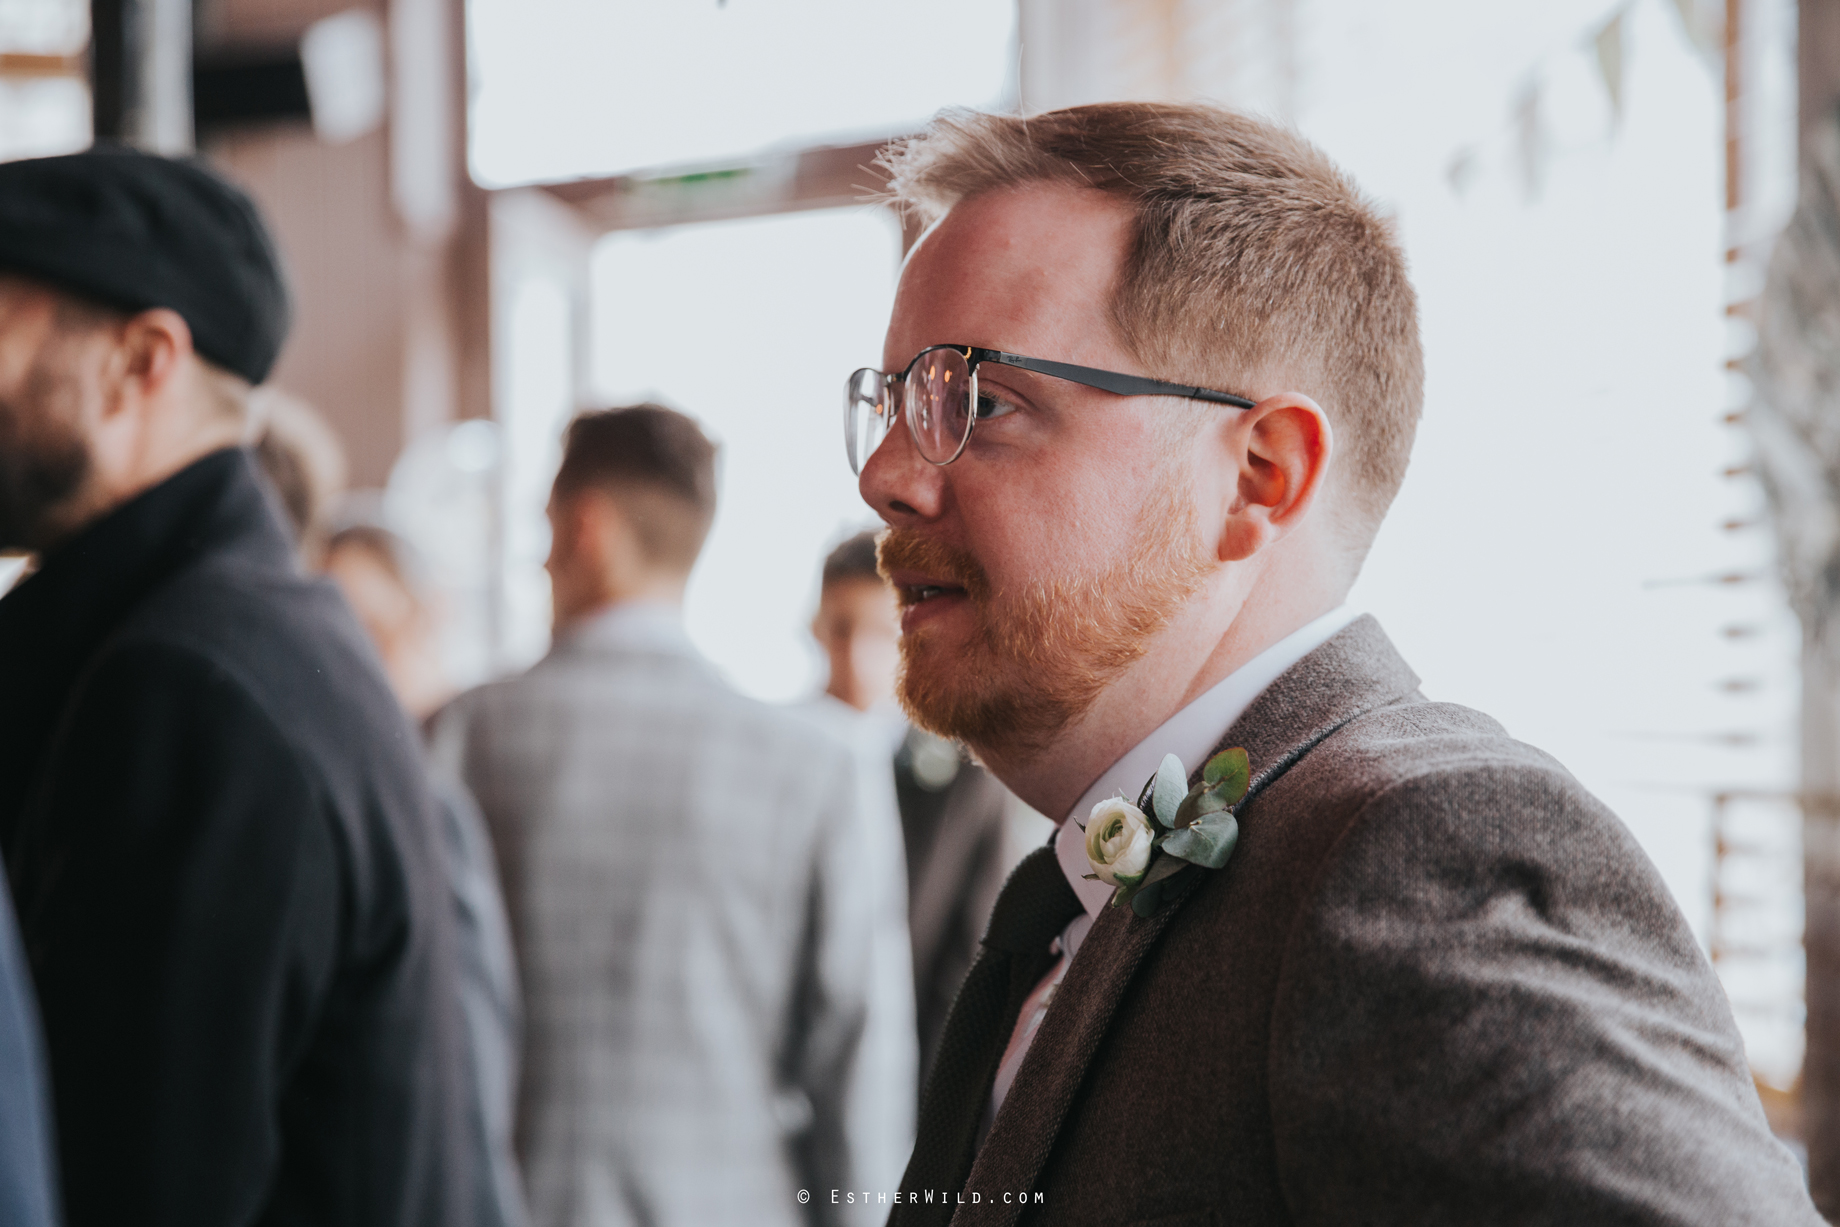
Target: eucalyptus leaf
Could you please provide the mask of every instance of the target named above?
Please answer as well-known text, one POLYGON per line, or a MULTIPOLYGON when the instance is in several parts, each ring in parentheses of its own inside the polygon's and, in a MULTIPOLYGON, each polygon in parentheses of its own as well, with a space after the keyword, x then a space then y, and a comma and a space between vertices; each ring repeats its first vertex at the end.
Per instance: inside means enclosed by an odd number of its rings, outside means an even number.
POLYGON ((1238 822, 1231 813, 1220 811, 1200 818, 1170 837, 1163 849, 1166 854, 1211 869, 1223 868, 1234 851, 1239 833, 1238 822))
POLYGON ((1177 819, 1174 825, 1179 830, 1185 828, 1203 816, 1223 810, 1227 806, 1213 791, 1203 784, 1197 786, 1185 798, 1177 810, 1177 819))
POLYGON ((1153 811, 1156 821, 1166 828, 1174 828, 1176 812, 1186 790, 1186 773, 1179 759, 1174 754, 1167 754, 1156 773, 1153 797, 1153 811))
POLYGON ((1247 752, 1243 748, 1235 747, 1223 751, 1211 758, 1203 768, 1203 782, 1216 790, 1222 795, 1226 805, 1235 804, 1244 797, 1250 782, 1250 767, 1247 752))
POLYGON ((1173 856, 1161 856, 1156 859, 1144 876, 1140 889, 1168 878, 1189 867, 1190 862, 1173 856))
POLYGON ((1178 807, 1174 824, 1175 829, 1179 832, 1193 822, 1199 815, 1196 794, 1191 794, 1185 797, 1178 807))

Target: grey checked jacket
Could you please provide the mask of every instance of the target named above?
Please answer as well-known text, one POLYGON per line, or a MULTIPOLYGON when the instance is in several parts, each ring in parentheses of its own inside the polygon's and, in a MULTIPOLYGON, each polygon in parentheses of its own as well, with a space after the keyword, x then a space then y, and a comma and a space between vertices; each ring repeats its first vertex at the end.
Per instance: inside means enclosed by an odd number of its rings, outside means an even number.
POLYGON ((879 1211, 849 1217, 850 1190, 893 1188, 912 1137, 915 1047, 900 835, 887 770, 810 716, 739 697, 691 647, 672 612, 625 605, 571 632, 527 674, 465 694, 435 721, 435 754, 459 770, 481 805, 496 844, 522 972, 527 1014, 517 1132, 533 1223, 540 1227, 697 1227, 871 1221, 879 1211))

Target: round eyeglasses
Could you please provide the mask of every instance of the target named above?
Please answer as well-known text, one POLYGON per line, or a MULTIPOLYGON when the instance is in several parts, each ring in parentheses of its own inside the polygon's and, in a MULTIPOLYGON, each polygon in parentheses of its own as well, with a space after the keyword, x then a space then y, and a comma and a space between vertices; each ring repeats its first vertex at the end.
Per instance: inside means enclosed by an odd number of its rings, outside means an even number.
POLYGON ((853 472, 858 473, 893 427, 897 412, 904 417, 919 454, 936 467, 949 464, 963 453, 979 417, 991 414, 976 392, 978 367, 986 363, 1026 370, 1124 396, 1168 395, 1250 409, 1256 402, 1235 394, 965 345, 937 345, 921 350, 900 374, 888 374, 873 368, 859 368, 847 380, 845 398, 846 450, 853 472))

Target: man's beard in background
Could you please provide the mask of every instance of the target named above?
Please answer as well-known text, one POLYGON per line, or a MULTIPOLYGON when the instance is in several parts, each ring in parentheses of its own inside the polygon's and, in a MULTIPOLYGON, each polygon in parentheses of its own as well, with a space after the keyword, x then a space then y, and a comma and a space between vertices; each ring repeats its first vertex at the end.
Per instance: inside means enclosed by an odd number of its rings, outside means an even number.
POLYGON ((75 425, 80 394, 75 380, 61 379, 48 362, 40 361, 27 377, 17 396, 0 399, 0 552, 41 551, 54 541, 56 533, 55 513, 78 493, 90 474, 91 456, 75 425))
POLYGON ((906 530, 889 529, 878 544, 882 573, 907 569, 963 587, 979 622, 969 643, 949 659, 924 660, 935 634, 925 627, 902 637, 897 696, 915 724, 940 736, 960 740, 981 753, 1009 757, 1038 751, 1090 708, 1104 689, 1146 650, 1146 641, 1163 629, 1209 574, 1213 560, 1202 548, 1193 509, 1179 484, 1171 480, 1145 505, 1137 527, 1137 541, 1126 557, 1098 574, 1033 578, 1019 592, 993 593, 988 577, 971 553, 906 530))

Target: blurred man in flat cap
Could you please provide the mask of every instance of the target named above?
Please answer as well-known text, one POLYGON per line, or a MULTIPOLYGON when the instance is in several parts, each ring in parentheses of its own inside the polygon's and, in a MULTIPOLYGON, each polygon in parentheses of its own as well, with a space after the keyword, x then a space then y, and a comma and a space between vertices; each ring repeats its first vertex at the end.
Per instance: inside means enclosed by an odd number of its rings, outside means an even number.
POLYGON ((457 1072, 452 936, 416 735, 394 701, 361 630, 331 586, 301 578, 275 504, 243 446, 247 393, 267 376, 287 330, 289 306, 276 254, 249 200, 197 165, 123 151, 0 164, 0 550, 36 554, 37 568, 0 605, 0 835, 43 1016, 67 1222, 85 1224, 455 1224, 469 1220, 460 1198, 457 1072))

